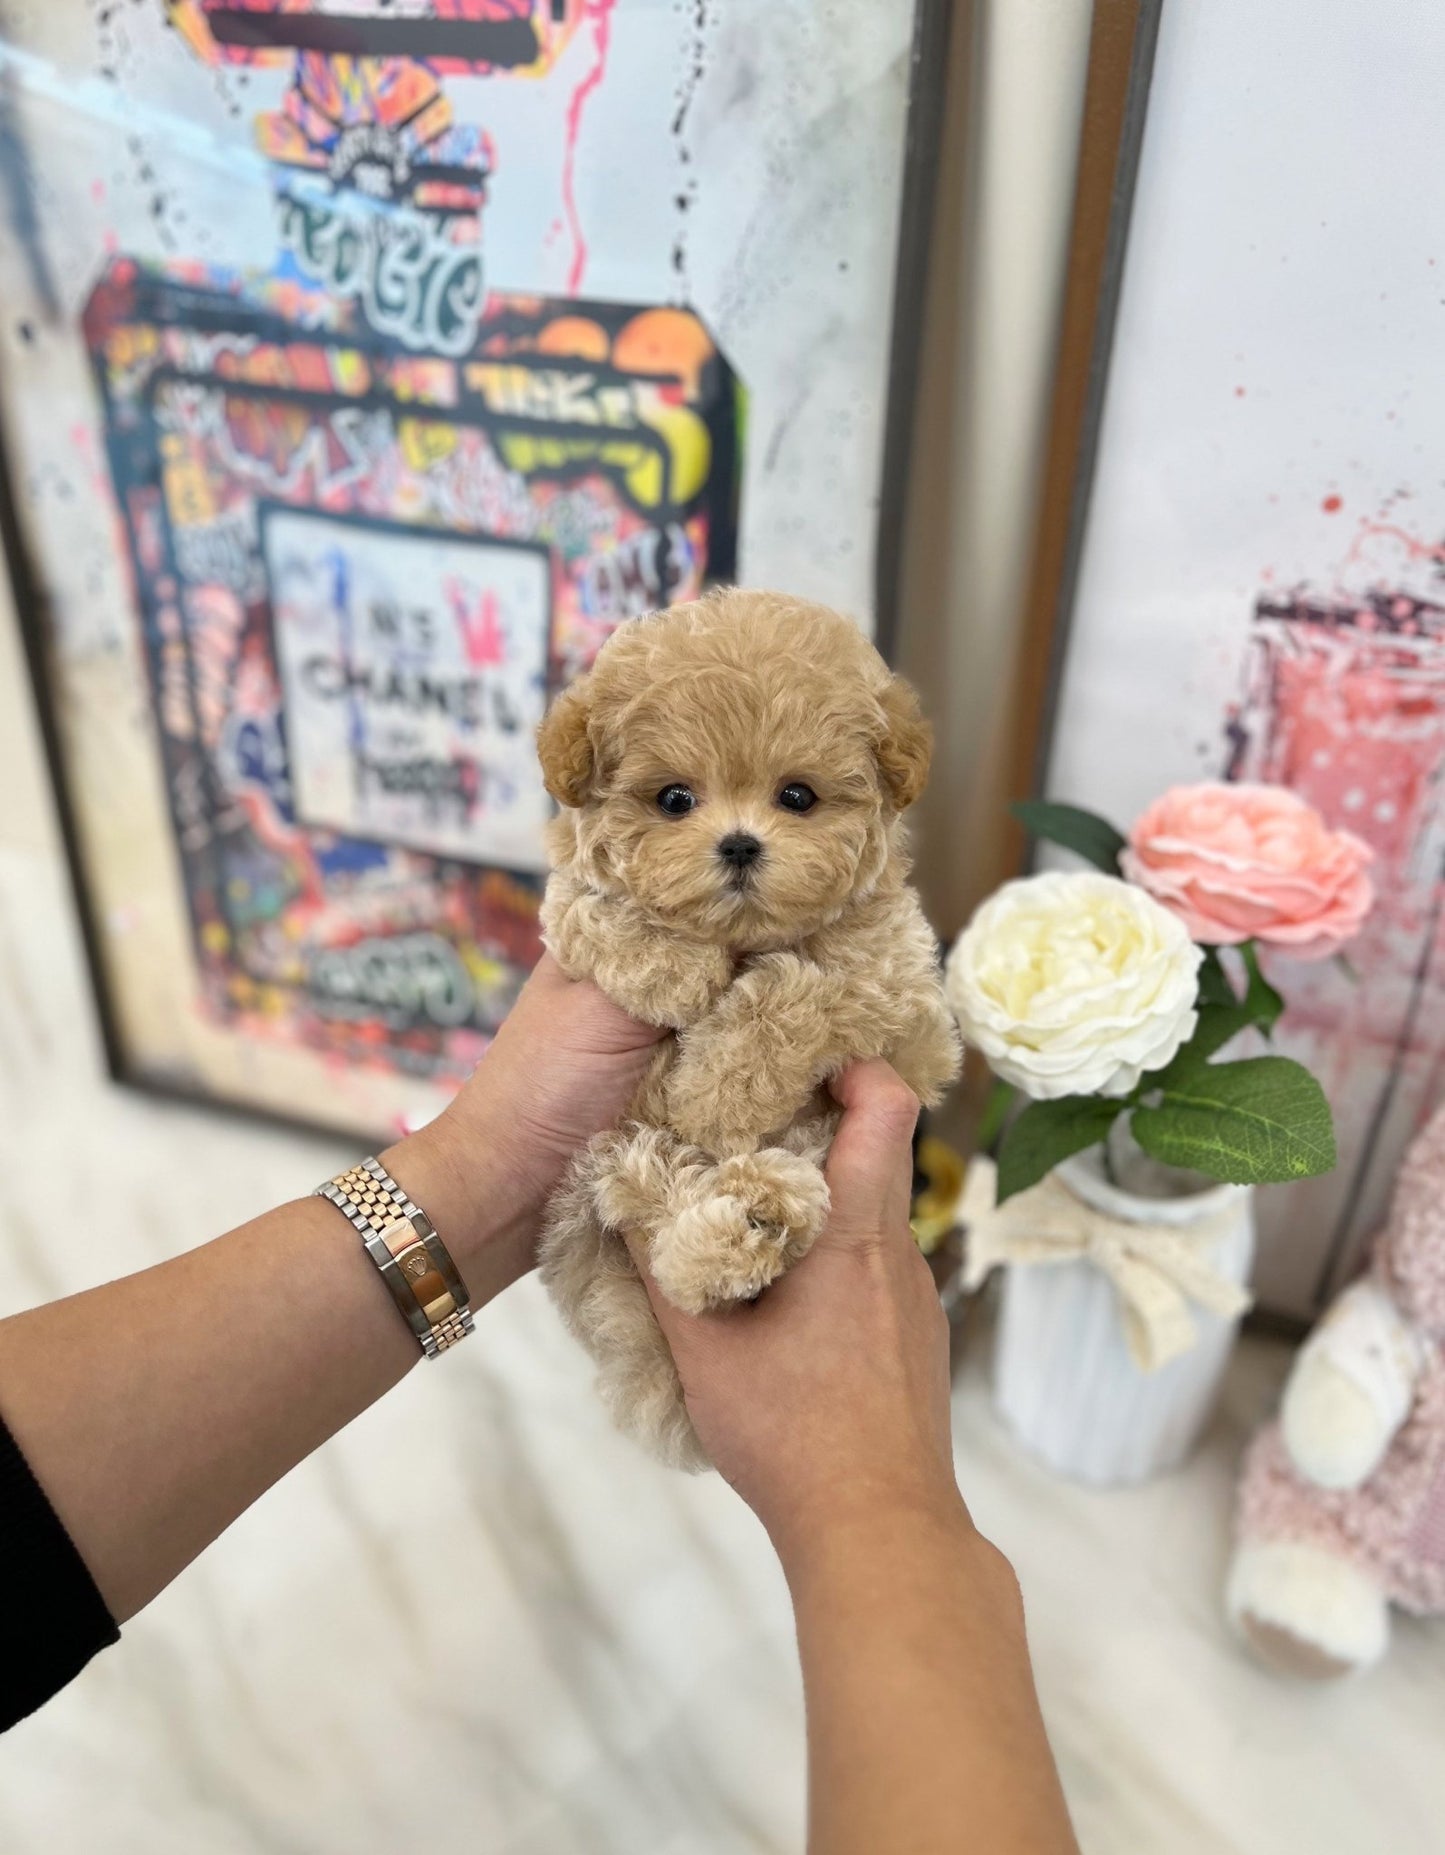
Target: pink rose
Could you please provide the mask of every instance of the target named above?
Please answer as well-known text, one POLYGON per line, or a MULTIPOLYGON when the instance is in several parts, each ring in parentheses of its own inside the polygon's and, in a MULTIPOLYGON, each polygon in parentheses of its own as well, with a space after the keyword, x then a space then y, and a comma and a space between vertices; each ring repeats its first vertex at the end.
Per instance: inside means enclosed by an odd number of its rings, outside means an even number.
POLYGON ((1154 802, 1135 823, 1120 862, 1126 876, 1177 913, 1196 942, 1229 945, 1255 938, 1305 959, 1326 958, 1357 932, 1375 897, 1366 869, 1374 853, 1350 831, 1330 831, 1319 813, 1288 789, 1264 785, 1204 783, 1171 789, 1154 802))

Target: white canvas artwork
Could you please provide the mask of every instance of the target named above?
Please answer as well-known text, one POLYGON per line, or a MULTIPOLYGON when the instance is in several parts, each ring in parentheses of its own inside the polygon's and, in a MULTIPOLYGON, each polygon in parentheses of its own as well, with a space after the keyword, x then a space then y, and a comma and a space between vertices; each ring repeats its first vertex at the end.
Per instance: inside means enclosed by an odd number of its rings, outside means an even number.
POLYGON ((1382 1212, 1403 1146, 1441 1095, 1445 1040, 1441 923, 1445 750, 1445 216, 1439 192, 1439 99, 1445 92, 1445 35, 1432 0, 1322 10, 1304 0, 1165 0, 1047 788, 1128 824, 1164 786, 1216 776, 1281 781, 1373 845, 1379 906, 1349 954, 1354 976, 1336 966, 1276 965, 1291 1006, 1280 1045, 1311 1063, 1334 1103, 1341 1162, 1330 1178, 1265 1192, 1259 1289, 1267 1305, 1306 1315, 1341 1281, 1382 1212))
POLYGON ((382 530, 283 509, 263 518, 263 533, 297 820, 358 836, 511 868, 545 868, 540 834, 550 811, 533 742, 545 706, 549 629, 549 564, 545 549, 382 530))

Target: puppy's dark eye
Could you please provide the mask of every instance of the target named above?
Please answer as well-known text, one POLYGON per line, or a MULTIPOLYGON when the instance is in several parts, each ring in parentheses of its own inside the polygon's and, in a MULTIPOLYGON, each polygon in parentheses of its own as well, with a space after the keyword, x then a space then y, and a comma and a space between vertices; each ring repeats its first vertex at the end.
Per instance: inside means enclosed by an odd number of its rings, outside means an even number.
POLYGON ((800 782, 792 782, 782 788, 778 795, 778 804, 784 809, 798 813, 804 813, 812 809, 817 802, 817 795, 809 786, 800 782))
POLYGON ((681 784, 671 784, 660 791, 657 795, 656 802, 660 810, 668 816, 681 816, 690 812, 697 803, 694 793, 686 786, 681 784))

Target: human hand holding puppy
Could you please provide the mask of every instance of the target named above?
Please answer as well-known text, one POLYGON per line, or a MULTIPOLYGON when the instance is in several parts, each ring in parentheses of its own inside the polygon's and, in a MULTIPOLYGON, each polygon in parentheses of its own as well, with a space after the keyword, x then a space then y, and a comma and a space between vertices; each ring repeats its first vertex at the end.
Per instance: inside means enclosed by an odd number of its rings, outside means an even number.
POLYGON ((638 1021, 593 983, 569 980, 553 957, 544 953, 474 1074, 440 1116, 383 1154, 383 1160, 452 1235, 452 1251, 478 1295, 497 1292, 534 1267, 544 1209, 576 1151, 622 1116, 647 1071, 664 1030, 638 1021))
POLYGON ((1077 1855, 1033 1687, 1018 1585, 1006 1560, 973 1526, 955 1480, 951 1441, 947 1326, 932 1279, 908 1229, 911 1137, 919 1100, 885 1063, 850 1065, 831 1086, 844 1110, 827 1164, 832 1210, 811 1251, 755 1304, 693 1315, 681 1314, 648 1276, 644 1245, 633 1249, 678 1367, 691 1418, 705 1451, 763 1521, 781 1561, 793 1601, 804 1678, 809 1755, 809 1849, 817 1855, 864 1855, 904 1848, 926 1855, 971 1848, 1030 1855, 1077 1855))
POLYGON ((632 1239, 633 1252, 676 1363, 691 1419, 712 1462, 758 1515, 787 1566, 828 1536, 884 1513, 914 1515, 946 1525, 967 1520, 954 1476, 950 1436, 948 1327, 931 1273, 908 1229, 913 1134, 920 1101, 889 1066, 877 1060, 852 1064, 833 1082, 832 1092, 844 1110, 825 1168, 832 1204, 824 1230, 805 1257, 754 1304, 686 1315, 656 1286, 642 1242, 632 1239))
MULTIPOLYGON (((755 1304, 687 1316, 657 1287, 640 1240, 632 1243, 662 1329, 677 1362, 690 1414, 710 1458, 759 1516, 787 1562, 822 1535, 865 1515, 892 1510, 954 1521, 965 1518, 950 1459, 947 1328, 932 1277, 907 1227, 918 1097, 880 1060, 848 1066, 830 1087, 843 1113, 826 1168, 832 1210, 810 1255, 755 1304)), ((409 1178, 422 1179, 473 1271, 512 1278, 532 1267, 541 1211, 570 1154, 624 1111, 662 1033, 624 1015, 591 984, 568 981, 552 958, 544 956, 477 1072, 443 1116, 391 1152, 409 1178), (511 1130, 502 1152, 495 1137, 499 1127, 511 1130), (514 1233, 502 1255, 498 1228, 514 1233), (450 1177, 466 1199, 446 1197, 450 1177)))
MULTIPOLYGON (((975 1530, 955 1480, 951 1446, 947 1328, 930 1274, 907 1227, 912 1137, 919 1099, 883 1061, 852 1063, 829 1086, 842 1115, 825 1168, 832 1206, 813 1249, 755 1303, 687 1315, 655 1284, 644 1241, 631 1239, 703 1449, 764 1522, 792 1592, 806 1689, 810 1771, 810 1847, 820 1855, 875 1855, 879 1849, 955 1850, 964 1846, 1065 1855, 1074 1847, 1033 1694, 1018 1589, 1006 1560, 975 1530)), ((397 1164, 417 1168, 434 1148, 447 1170, 427 1181, 434 1198, 454 1172, 471 1195, 448 1222, 460 1233, 463 1215, 494 1234, 487 1252, 506 1279, 529 1266, 542 1206, 566 1152, 619 1114, 651 1061, 660 1033, 626 1017, 592 985, 568 981, 553 961, 543 960, 473 1080, 441 1119, 397 1150, 397 1164), (523 1207, 500 1251, 494 1241, 502 1204, 523 1207)))

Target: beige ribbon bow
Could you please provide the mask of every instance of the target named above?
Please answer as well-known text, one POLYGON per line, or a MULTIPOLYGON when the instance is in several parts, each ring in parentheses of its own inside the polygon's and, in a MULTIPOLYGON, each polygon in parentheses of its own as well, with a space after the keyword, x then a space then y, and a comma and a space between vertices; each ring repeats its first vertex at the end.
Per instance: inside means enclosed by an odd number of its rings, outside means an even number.
POLYGON ((1053 1175, 998 1207, 996 1200, 996 1168, 990 1160, 978 1156, 970 1163, 959 1212, 968 1232, 965 1286, 975 1289, 993 1267, 1002 1264, 1036 1265, 1088 1260, 1104 1272, 1118 1293, 1129 1353, 1142 1371, 1151 1373, 1188 1350, 1197 1338, 1190 1302, 1225 1319, 1240 1315, 1252 1302, 1247 1290, 1225 1278, 1206 1258, 1206 1252, 1230 1230, 1230 1220, 1216 1216, 1185 1229, 1123 1222, 1084 1205, 1053 1175))

